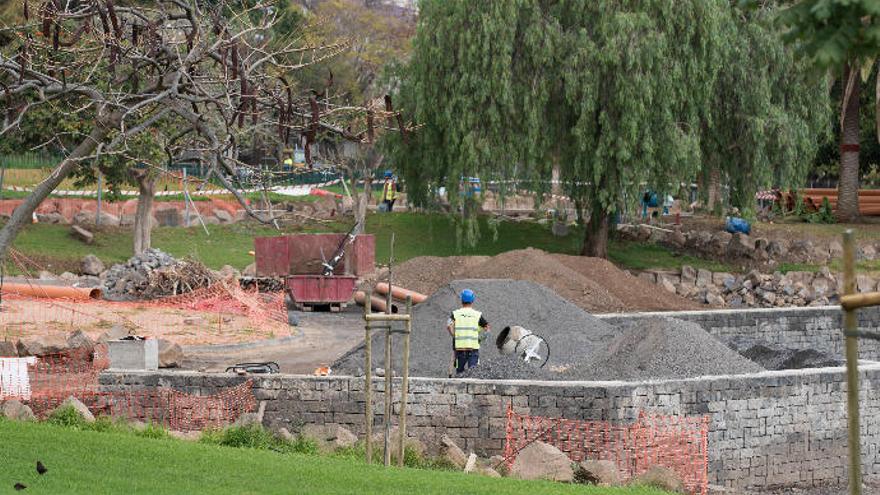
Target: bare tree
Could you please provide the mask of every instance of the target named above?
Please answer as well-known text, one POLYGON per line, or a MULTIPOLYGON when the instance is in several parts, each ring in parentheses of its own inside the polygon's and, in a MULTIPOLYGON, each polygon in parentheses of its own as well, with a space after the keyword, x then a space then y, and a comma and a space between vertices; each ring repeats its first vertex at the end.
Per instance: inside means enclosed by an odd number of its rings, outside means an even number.
MULTIPOLYGON (((355 107, 332 107, 325 88, 302 88, 296 85, 296 72, 346 50, 347 40, 311 47, 301 32, 281 35, 272 30, 278 19, 271 2, 251 2, 249 9, 234 1, 158 0, 143 7, 120 7, 111 0, 67 1, 49 0, 37 9, 22 1, 24 24, 0 28, 1 33, 16 40, 0 50, 0 97, 2 112, 0 135, 18 131, 26 114, 42 106, 93 123, 89 133, 78 137, 78 143, 25 200, 0 231, 0 256, 5 254, 19 230, 30 221, 33 211, 67 176, 105 154, 137 155, 128 144, 143 131, 166 133, 161 138, 173 150, 199 151, 212 177, 230 191, 252 217, 264 223, 272 221, 251 209, 239 186, 240 169, 245 165, 238 159, 238 148, 259 136, 285 142, 303 137, 309 162, 309 150, 319 132, 333 132, 352 140, 359 137, 343 130, 346 122, 367 110, 355 107)), ((149 204, 137 209, 142 223, 149 230, 149 204)), ((150 183, 138 181, 141 194, 150 194, 150 183)), ((149 243, 148 234, 140 243, 149 243)), ((326 84, 332 85, 332 74, 326 84)))

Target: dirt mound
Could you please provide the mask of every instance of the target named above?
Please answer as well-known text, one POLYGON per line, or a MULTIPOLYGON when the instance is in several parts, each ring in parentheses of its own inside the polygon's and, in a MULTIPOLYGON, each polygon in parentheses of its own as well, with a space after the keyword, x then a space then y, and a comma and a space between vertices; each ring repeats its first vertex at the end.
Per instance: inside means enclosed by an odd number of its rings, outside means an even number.
POLYGON ((471 278, 480 279, 506 279, 527 280, 547 287, 583 309, 593 313, 636 311, 688 310, 700 308, 696 303, 666 292, 656 285, 628 274, 606 260, 595 258, 550 254, 540 250, 531 248, 506 252, 493 257, 420 257, 409 260, 394 268, 394 281, 401 286, 419 292, 430 294, 454 280, 471 278))
MULTIPOLYGON (((477 294, 475 306, 490 323, 493 330, 481 346, 481 366, 468 375, 475 378, 523 378, 548 379, 544 372, 533 372, 513 362, 515 358, 500 355, 494 343, 494 338, 505 326, 520 325, 544 337, 550 346, 550 356, 546 369, 569 368, 604 349, 617 333, 614 327, 590 315, 543 286, 526 281, 508 280, 459 280, 442 287, 427 300, 415 307, 410 359, 412 376, 447 377, 452 359, 452 340, 445 328, 450 313, 460 306, 459 295, 462 289, 471 287, 477 294)), ((333 363, 332 368, 343 373, 355 373, 364 366, 363 344, 333 363)), ((374 356, 373 367, 383 367, 384 336, 377 333, 373 341, 374 356)), ((394 341, 395 370, 400 370, 402 339, 397 336, 394 341)))
POLYGON ((583 380, 641 380, 671 378, 685 378, 712 375, 742 374, 764 371, 762 367, 737 353, 707 333, 697 324, 670 318, 651 318, 624 327, 621 334, 602 351, 584 364, 567 371, 568 379, 583 380))

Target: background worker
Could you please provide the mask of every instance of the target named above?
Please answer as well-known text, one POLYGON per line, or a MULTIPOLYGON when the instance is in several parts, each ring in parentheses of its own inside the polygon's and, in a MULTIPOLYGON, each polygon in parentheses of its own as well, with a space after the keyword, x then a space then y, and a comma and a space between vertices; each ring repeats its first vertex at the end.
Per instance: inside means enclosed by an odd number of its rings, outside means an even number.
POLYGON ((392 211, 394 203, 398 196, 398 185, 391 170, 386 170, 384 174, 384 180, 382 196, 382 204, 385 205, 385 211, 390 212, 392 211))
POLYGON ((462 307, 452 312, 447 324, 447 329, 453 340, 456 373, 461 373, 470 368, 477 366, 479 362, 479 352, 481 337, 481 332, 488 333, 490 329, 489 324, 483 317, 481 313, 472 307, 476 295, 471 289, 464 289, 460 296, 462 307))

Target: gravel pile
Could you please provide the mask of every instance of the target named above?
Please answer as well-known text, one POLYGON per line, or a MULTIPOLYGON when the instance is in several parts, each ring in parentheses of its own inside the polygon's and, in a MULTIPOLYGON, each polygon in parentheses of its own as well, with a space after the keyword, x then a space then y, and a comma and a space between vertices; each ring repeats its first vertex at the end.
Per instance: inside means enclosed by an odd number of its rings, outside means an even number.
POLYGON ((429 295, 454 280, 461 279, 513 279, 530 281, 545 286, 586 311, 596 313, 635 311, 655 311, 700 309, 701 305, 665 291, 657 285, 630 275, 603 259, 547 253, 540 250, 530 248, 506 252, 493 257, 420 257, 411 259, 394 268, 394 281, 397 285, 429 295))
MULTIPOLYGON (((604 349, 617 333, 615 328, 585 312, 548 289, 532 282, 511 280, 462 280, 452 282, 434 293, 429 299, 415 307, 410 359, 412 376, 435 377, 446 377, 452 360, 452 340, 445 328, 450 313, 459 306, 459 292, 465 288, 472 288, 476 293, 475 308, 482 312, 492 327, 492 332, 481 346, 481 365, 467 376, 478 378, 564 379, 561 375, 550 371, 571 367, 604 349), (500 355, 494 343, 495 337, 500 330, 509 325, 520 325, 545 338, 550 346, 550 358, 544 370, 526 369, 518 364, 514 358, 500 355)), ((341 373, 355 373, 364 367, 363 344, 338 360, 331 367, 341 373)), ((373 341, 373 367, 384 367, 384 336, 377 333, 373 341)), ((394 356, 401 355, 402 339, 396 336, 394 356)), ((400 357, 395 361, 395 370, 400 370, 400 357)))
POLYGON ((640 380, 752 373, 763 371, 762 367, 739 354, 711 336, 697 324, 674 319, 657 317, 646 319, 621 328, 621 333, 603 350, 588 361, 566 372, 569 380, 640 380))
POLYGON ((800 369, 809 368, 842 366, 845 362, 839 357, 811 349, 795 349, 769 344, 765 342, 743 337, 737 337, 726 342, 729 347, 749 359, 757 363, 766 369, 771 370, 800 369))
POLYGON ((218 278, 199 262, 176 259, 170 255, 158 249, 148 249, 143 253, 129 259, 126 263, 113 265, 107 272, 104 282, 104 297, 109 300, 124 301, 155 298, 186 293, 199 288, 207 287, 218 278))

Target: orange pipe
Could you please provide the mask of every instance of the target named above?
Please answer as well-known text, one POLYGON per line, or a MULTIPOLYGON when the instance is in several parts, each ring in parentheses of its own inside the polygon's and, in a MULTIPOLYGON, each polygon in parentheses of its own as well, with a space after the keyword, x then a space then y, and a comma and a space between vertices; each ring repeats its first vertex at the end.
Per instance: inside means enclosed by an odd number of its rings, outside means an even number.
MULTIPOLYGON (((382 312, 386 312, 386 301, 382 298, 375 296, 371 296, 371 308, 376 311, 382 312)), ((365 292, 361 291, 357 291, 354 295, 354 299, 356 303, 362 306, 365 304, 366 296, 365 292)), ((398 314, 398 308, 396 304, 392 304, 391 313, 398 314)))
POLYGON ((4 283, 2 286, 2 292, 12 293, 25 296, 45 298, 59 298, 79 300, 98 299, 102 298, 102 291, 98 288, 83 288, 64 286, 38 285, 11 283, 4 283))
MULTIPOLYGON (((413 304, 418 304, 425 301, 428 297, 426 295, 400 287, 394 286, 392 289, 392 297, 399 300, 405 300, 408 295, 412 297, 413 304)), ((387 295, 388 291, 388 284, 383 282, 376 285, 376 291, 381 294, 387 295)))

